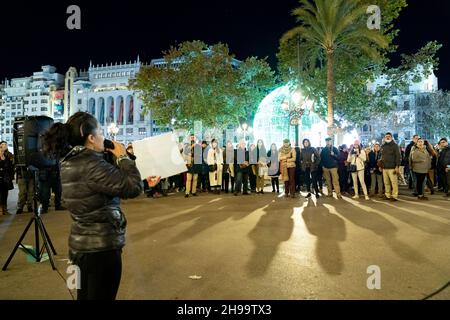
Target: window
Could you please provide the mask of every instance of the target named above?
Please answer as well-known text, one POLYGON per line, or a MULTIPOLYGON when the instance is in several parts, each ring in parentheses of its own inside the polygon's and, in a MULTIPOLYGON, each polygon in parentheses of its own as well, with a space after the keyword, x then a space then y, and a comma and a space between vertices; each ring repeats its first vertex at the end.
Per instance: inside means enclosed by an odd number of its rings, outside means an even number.
POLYGON ((41 102, 42 104, 47 103, 49 102, 45 99, 42 99, 41 102))
POLYGON ((48 111, 48 108, 47 107, 41 107, 41 111, 46 111, 44 112, 48 111))
POLYGON ((12 112, 11 116, 14 117, 15 117, 16 113, 14 112, 12 112))
POLYGON ((119 128, 118 135, 123 135, 123 129, 121 128, 120 130, 119 128))
POLYGON ((140 121, 143 122, 145 121, 145 118, 144 114, 141 113, 140 116, 140 121))
POLYGON ((37 100, 33 100, 32 103, 33 104, 37 104, 39 102, 37 100))
POLYGON ((82 103, 82 99, 78 99, 78 104, 81 105, 82 103))
POLYGON ((8 128, 6 128, 6 133, 9 134, 10 133, 10 129, 8 128))
POLYGON ((107 73, 107 76, 108 78, 111 77, 111 73, 107 73))
POLYGON ((36 106, 35 108, 34 106, 31 110, 32 112, 36 112, 37 110, 36 106))
POLYGON ((146 135, 146 128, 139 128, 139 135, 144 136, 142 135, 146 135))
POLYGON ((10 121, 8 119, 6 122, 7 127, 9 124, 10 126, 10 121))
POLYGON ((127 135, 132 135, 134 131, 133 132, 133 128, 127 128, 126 131, 127 135))

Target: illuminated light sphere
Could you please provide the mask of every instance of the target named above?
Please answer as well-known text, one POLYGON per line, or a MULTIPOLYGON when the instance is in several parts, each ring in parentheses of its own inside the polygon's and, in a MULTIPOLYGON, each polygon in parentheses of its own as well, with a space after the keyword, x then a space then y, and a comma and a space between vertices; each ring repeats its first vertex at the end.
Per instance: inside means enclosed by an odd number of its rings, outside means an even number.
MULTIPOLYGON (((289 117, 285 104, 291 93, 288 84, 276 89, 266 96, 260 104, 256 113, 253 125, 253 135, 255 140, 262 139, 267 149, 272 143, 276 143, 277 147, 280 148, 284 139, 289 138, 293 147, 295 143, 295 127, 290 125, 290 121, 289 117)), ((327 123, 321 119, 315 112, 309 112, 310 104, 308 110, 303 116, 299 124, 299 144, 305 137, 311 141, 311 145, 315 147, 324 146, 327 135, 327 123)))

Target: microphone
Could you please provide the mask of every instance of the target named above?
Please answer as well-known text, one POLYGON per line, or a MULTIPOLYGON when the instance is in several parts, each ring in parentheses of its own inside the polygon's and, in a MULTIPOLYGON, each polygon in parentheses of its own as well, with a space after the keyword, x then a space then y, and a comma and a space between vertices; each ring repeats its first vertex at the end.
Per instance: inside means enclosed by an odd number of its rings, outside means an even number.
POLYGON ((110 149, 114 149, 114 145, 112 141, 107 139, 104 139, 104 148, 110 149))

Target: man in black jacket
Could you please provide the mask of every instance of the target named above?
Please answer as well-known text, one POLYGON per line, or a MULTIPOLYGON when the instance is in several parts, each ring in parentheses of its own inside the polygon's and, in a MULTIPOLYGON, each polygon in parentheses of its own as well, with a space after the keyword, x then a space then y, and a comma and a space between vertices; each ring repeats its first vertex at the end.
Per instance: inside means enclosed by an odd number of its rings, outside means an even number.
POLYGON ((332 138, 326 138, 326 145, 323 149, 320 156, 323 169, 323 174, 325 178, 327 186, 328 192, 328 197, 333 197, 333 188, 337 195, 338 199, 342 199, 340 187, 339 183, 338 166, 338 157, 339 153, 336 147, 333 146, 332 138))
POLYGON ((383 177, 385 188, 385 196, 383 199, 387 200, 396 201, 398 200, 398 176, 400 172, 401 157, 400 150, 399 146, 394 142, 393 137, 391 133, 385 133, 385 142, 381 148, 381 157, 383 177))
POLYGON ((443 190, 447 195, 448 196, 449 195, 450 175, 450 149, 447 138, 442 138, 439 142, 440 149, 437 166, 438 172, 438 174, 441 178, 441 182, 443 186, 443 190))

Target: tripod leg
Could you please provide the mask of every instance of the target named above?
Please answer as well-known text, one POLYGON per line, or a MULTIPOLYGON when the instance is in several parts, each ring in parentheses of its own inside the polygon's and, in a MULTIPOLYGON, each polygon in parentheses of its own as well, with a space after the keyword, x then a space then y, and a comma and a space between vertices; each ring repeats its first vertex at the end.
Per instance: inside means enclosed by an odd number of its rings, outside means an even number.
POLYGON ((2 269, 5 272, 8 266, 15 254, 18 248, 22 243, 22 242, 28 231, 31 225, 35 219, 35 217, 32 217, 29 222, 24 231, 19 239, 10 255, 2 269))
MULTIPOLYGON (((38 226, 41 232, 42 237, 47 253, 52 266, 52 270, 56 270, 56 268, 53 260, 52 253, 49 246, 48 240, 45 233, 42 221, 39 216, 39 218, 36 219, 36 223, 38 226)), ((41 258, 40 256, 39 258, 41 258)))
POLYGON ((55 250, 49 235, 48 234, 44 225, 42 221, 41 220, 42 229, 43 227, 44 234, 46 238, 47 239, 51 249, 52 249, 53 254, 56 255, 57 255, 57 254, 56 250, 55 250))
POLYGON ((36 254, 35 256, 36 262, 40 262, 41 255, 40 250, 39 238, 39 234, 38 219, 40 218, 35 218, 35 250, 36 254))

